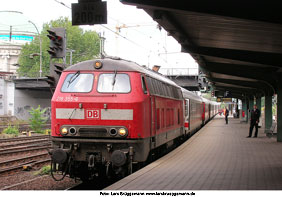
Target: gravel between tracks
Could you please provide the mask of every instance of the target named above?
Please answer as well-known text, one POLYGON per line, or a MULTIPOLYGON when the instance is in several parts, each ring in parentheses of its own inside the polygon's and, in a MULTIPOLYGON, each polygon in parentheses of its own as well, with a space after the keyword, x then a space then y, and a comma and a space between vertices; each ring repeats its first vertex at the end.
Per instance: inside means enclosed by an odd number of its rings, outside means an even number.
POLYGON ((74 180, 67 177, 62 181, 56 182, 58 181, 53 180, 51 176, 49 175, 42 176, 36 175, 34 175, 35 171, 31 171, 27 172, 24 171, 19 173, 10 175, 2 176, 0 176, 0 190, 64 190, 69 188, 77 184, 74 180), (11 187, 9 186, 14 185, 18 183, 24 183, 14 186, 15 187, 11 187))

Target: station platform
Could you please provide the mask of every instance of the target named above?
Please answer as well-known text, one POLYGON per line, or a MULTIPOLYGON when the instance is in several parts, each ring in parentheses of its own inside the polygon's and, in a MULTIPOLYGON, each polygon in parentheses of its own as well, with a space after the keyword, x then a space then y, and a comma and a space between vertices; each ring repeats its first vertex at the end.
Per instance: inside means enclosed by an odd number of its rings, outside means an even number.
POLYGON ((243 123, 238 119, 229 118, 229 124, 225 124, 224 117, 218 115, 188 140, 176 149, 158 160, 127 177, 104 189, 107 190, 282 190, 282 143, 277 142, 275 138, 271 138, 267 137, 262 129, 259 129, 259 134, 257 138, 247 138, 249 131, 249 124, 243 123))

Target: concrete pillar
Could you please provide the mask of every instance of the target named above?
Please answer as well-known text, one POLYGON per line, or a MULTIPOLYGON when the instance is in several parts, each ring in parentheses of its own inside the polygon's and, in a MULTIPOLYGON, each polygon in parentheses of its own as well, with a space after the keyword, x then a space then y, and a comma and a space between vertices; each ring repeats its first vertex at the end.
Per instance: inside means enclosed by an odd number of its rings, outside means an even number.
POLYGON ((261 113, 261 97, 257 97, 259 98, 256 98, 256 105, 257 107, 260 111, 261 113))
POLYGON ((249 103, 249 110, 250 112, 253 108, 254 104, 254 98, 250 98, 249 103))
POLYGON ((282 142, 282 87, 280 83, 277 87, 277 142, 282 142))
POLYGON ((249 104, 248 113, 249 111, 248 116, 248 120, 247 121, 250 119, 251 115, 251 110, 253 109, 254 103, 254 97, 250 97, 249 102, 249 104))
POLYGON ((272 125, 273 120, 272 119, 272 96, 266 95, 265 98, 265 133, 268 133, 272 125))

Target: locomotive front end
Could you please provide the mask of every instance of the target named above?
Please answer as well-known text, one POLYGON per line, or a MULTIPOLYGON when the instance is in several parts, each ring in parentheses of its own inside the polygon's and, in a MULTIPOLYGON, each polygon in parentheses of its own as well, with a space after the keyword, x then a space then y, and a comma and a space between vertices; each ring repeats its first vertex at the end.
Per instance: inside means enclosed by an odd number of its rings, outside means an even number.
POLYGON ((53 146, 50 152, 52 160, 52 171, 61 171, 73 177, 79 177, 83 180, 90 180, 99 177, 119 175, 123 176, 131 172, 133 163, 146 159, 149 149, 148 142, 142 139, 147 135, 143 131, 147 129, 144 123, 146 116, 142 115, 144 112, 144 100, 146 100, 146 95, 137 96, 142 91, 140 74, 133 72, 128 72, 127 67, 112 60, 100 60, 98 61, 89 61, 80 63, 69 68, 63 72, 55 92, 52 99, 52 140, 53 146))

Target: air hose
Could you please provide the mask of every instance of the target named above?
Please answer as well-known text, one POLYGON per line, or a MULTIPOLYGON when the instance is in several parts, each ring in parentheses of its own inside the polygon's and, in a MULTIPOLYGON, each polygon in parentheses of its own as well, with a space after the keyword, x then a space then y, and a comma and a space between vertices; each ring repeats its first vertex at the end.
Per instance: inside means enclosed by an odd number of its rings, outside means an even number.
POLYGON ((53 173, 53 164, 57 165, 56 164, 52 159, 51 161, 51 174, 52 178, 56 181, 62 181, 65 177, 67 173, 67 171, 69 168, 71 160, 71 158, 70 156, 66 167, 65 166, 65 170, 62 177, 60 179, 56 179, 53 173))

